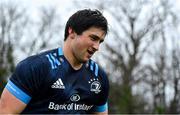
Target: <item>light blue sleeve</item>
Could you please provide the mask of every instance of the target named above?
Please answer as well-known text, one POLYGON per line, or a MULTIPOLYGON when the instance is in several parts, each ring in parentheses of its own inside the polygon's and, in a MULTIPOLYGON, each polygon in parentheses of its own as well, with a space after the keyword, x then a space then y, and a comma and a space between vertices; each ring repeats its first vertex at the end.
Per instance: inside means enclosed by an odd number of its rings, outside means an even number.
POLYGON ((12 82, 9 80, 5 88, 13 95, 20 100, 26 104, 28 104, 31 99, 31 97, 24 92, 19 88, 12 82))
POLYGON ((93 110, 93 112, 103 112, 107 110, 108 110, 108 106, 107 102, 103 105, 99 106, 95 106, 93 110))

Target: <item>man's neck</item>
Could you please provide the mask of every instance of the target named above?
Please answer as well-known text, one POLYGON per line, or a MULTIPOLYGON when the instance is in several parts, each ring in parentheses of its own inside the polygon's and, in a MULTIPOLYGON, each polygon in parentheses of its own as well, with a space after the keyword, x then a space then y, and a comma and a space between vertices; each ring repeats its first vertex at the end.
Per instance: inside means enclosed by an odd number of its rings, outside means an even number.
POLYGON ((82 67, 83 64, 77 61, 77 60, 72 53, 72 49, 69 47, 68 46, 65 42, 63 48, 63 52, 65 57, 68 61, 72 67, 73 69, 78 70, 82 67))

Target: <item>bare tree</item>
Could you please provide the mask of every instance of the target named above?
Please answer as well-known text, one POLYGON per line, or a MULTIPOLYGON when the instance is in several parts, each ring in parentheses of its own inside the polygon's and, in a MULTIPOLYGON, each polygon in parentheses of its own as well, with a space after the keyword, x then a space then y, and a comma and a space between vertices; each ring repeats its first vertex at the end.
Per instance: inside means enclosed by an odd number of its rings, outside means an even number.
MULTIPOLYGON (((153 102, 154 112, 159 113, 169 113, 168 108, 169 102, 167 102, 167 99, 169 95, 173 95, 171 94, 166 95, 168 93, 165 89, 169 87, 169 81, 173 81, 171 80, 174 79, 174 75, 169 73, 172 73, 170 72, 175 70, 178 68, 175 68, 171 67, 169 62, 174 59, 170 56, 174 53, 171 53, 170 47, 168 47, 168 43, 170 43, 173 39, 172 33, 169 32, 169 30, 172 30, 177 27, 176 26, 175 22, 177 22, 177 17, 173 11, 172 13, 171 7, 172 9, 172 5, 169 1, 163 0, 162 0, 159 7, 162 11, 157 15, 157 17, 160 22, 160 27, 157 38, 160 38, 162 42, 161 41, 162 45, 161 46, 159 42, 157 49, 153 50, 156 52, 156 55, 154 55, 154 60, 155 62, 153 66, 153 64, 149 65, 148 70, 149 68, 149 74, 144 78, 148 77, 149 83, 151 86, 151 90, 153 97, 153 102), (167 19, 170 18, 171 16, 171 19, 167 19)), ((177 86, 175 81, 170 83, 170 84, 177 86)), ((173 34, 178 34, 174 32, 173 34)), ((173 48, 174 46, 172 45, 171 47, 173 48)), ((176 81, 178 79, 174 80, 176 81)))
MULTIPOLYGON (((171 30, 176 18, 177 18, 176 13, 173 12, 172 8, 175 2, 171 1, 163 0, 156 1, 150 0, 112 0, 88 2, 88 1, 82 5, 79 0, 75 0, 75 3, 80 7, 87 7, 91 4, 97 8, 103 10, 107 15, 110 21, 110 34, 108 39, 106 43, 106 51, 107 51, 104 55, 107 59, 106 63, 106 67, 109 71, 109 75, 112 82, 110 93, 110 102, 113 112, 118 111, 121 113, 138 113, 137 106, 140 114, 141 113, 150 113, 154 112, 161 113, 165 112, 168 105, 166 101, 166 93, 165 89, 167 85, 169 69, 169 59, 168 55, 169 49, 167 46, 168 41, 173 37, 168 32, 168 30, 171 30), (139 104, 135 95, 139 95, 139 97, 143 97, 141 101, 144 99, 149 102, 154 101, 153 105, 146 106, 148 105, 139 104), (144 83, 143 88, 142 86, 137 89, 144 92, 141 94, 136 94, 139 92, 134 92, 133 88, 139 84, 141 84, 144 83), (150 92, 152 100, 147 100, 144 95, 148 94, 150 92), (120 91, 117 94, 117 89, 120 91), (144 108, 141 110, 138 108, 144 108)), ((103 63, 102 61, 98 63, 103 63)))
POLYGON ((37 17, 30 17, 33 15, 29 15, 27 9, 19 4, 3 1, 4 2, 0 2, 0 51, 0 84, 4 84, 0 86, 0 93, 4 87, 5 84, 8 78, 14 69, 14 68, 18 55, 21 55, 13 52, 17 51, 20 52, 24 55, 25 55, 23 58, 36 53, 46 48, 52 47, 53 44, 54 46, 53 47, 57 47, 60 43, 61 46, 61 39, 60 41, 59 36, 61 29, 61 22, 60 18, 56 12, 56 8, 46 8, 44 7, 39 10, 36 11, 40 13, 37 17))
MULTIPOLYGON (((1 6, 0 9, 0 56, 0 81, 2 85, 3 83, 4 84, 7 79, 7 76, 13 71, 14 67, 14 60, 13 56, 14 46, 14 41, 18 41, 20 36, 20 31, 26 24, 26 20, 24 20, 24 14, 25 10, 20 8, 16 5, 14 3, 14 5, 6 3, 1 2, 0 5, 1 6)), ((4 87, 1 85, 1 89, 4 87)))
POLYGON ((174 45, 173 43, 174 47, 172 51, 171 60, 172 60, 171 63, 169 70, 170 73, 168 74, 170 78, 171 83, 173 88, 172 88, 174 91, 174 95, 171 101, 169 108, 168 113, 176 114, 180 113, 180 60, 179 55, 180 57, 180 51, 179 44, 177 45, 176 46, 174 42, 174 45))
POLYGON ((154 35, 159 31, 158 28, 160 22, 155 18, 157 18, 153 8, 148 10, 148 13, 144 12, 144 7, 152 7, 150 3, 149 4, 145 1, 139 0, 134 1, 130 0, 127 1, 129 2, 121 1, 116 1, 114 4, 116 8, 117 9, 112 9, 108 10, 113 16, 115 23, 116 27, 112 28, 112 33, 114 37, 117 44, 106 44, 106 47, 109 52, 110 50, 110 54, 106 55, 106 56, 113 66, 113 70, 115 70, 115 75, 112 76, 116 77, 116 83, 121 83, 122 89, 121 88, 122 95, 119 99, 125 101, 126 106, 123 111, 120 107, 120 111, 124 112, 125 113, 133 113, 137 112, 135 108, 138 106, 135 102, 134 95, 132 90, 133 86, 137 84, 140 76, 141 67, 143 62, 142 62, 145 56, 151 45, 156 38, 156 36, 151 36, 154 35), (116 14, 116 12, 120 12, 120 15, 116 14), (117 27, 118 29, 120 31, 117 31, 117 27), (114 56, 114 58, 111 57, 114 56))
POLYGON ((30 22, 32 23, 29 23, 29 27, 26 28, 27 32, 28 32, 25 39, 28 41, 27 44, 21 45, 21 50, 28 55, 31 55, 39 52, 40 51, 45 49, 46 48, 52 47, 52 43, 53 45, 55 44, 57 48, 57 43, 58 45, 60 44, 61 46, 61 40, 59 36, 60 35, 61 25, 60 18, 57 13, 55 8, 49 7, 43 7, 39 10, 38 18, 39 19, 35 21, 35 19, 30 22), (58 43, 57 41, 58 38, 58 43))

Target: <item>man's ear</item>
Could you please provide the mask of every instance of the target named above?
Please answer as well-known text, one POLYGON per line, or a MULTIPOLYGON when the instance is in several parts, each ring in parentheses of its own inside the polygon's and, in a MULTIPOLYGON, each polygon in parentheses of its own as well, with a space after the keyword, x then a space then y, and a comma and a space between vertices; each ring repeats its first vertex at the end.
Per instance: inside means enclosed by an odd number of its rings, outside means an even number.
POLYGON ((68 29, 68 33, 70 34, 73 33, 73 30, 70 26, 68 29))
POLYGON ((75 38, 76 33, 74 31, 70 26, 68 29, 69 37, 73 39, 74 38, 75 38))

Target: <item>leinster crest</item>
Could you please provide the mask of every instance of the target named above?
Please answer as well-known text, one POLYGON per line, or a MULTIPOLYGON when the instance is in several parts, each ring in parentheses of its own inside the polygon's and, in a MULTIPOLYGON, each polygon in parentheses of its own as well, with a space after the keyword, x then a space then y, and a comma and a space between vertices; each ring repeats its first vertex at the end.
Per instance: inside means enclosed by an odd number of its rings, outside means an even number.
POLYGON ((91 84, 90 88, 90 92, 91 91, 97 94, 102 90, 100 90, 101 86, 100 81, 99 83, 98 79, 92 79, 87 83, 91 84))

